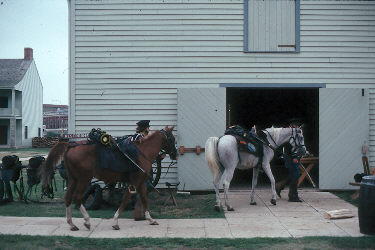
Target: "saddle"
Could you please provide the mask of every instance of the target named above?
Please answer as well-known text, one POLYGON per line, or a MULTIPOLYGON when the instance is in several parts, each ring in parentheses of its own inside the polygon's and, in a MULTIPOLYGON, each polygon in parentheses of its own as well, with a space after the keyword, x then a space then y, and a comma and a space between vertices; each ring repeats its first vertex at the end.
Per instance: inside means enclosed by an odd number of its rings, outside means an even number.
POLYGON ((21 175, 21 171, 23 167, 21 162, 19 161, 19 157, 15 155, 7 155, 2 158, 2 164, 0 164, 0 204, 4 204, 4 202, 9 201, 13 201, 13 197, 12 190, 10 185, 10 181, 11 181, 15 184, 17 182, 21 175))
POLYGON ((42 156, 35 156, 29 159, 29 163, 26 169, 27 175, 27 185, 30 186, 36 185, 40 183, 40 178, 37 174, 39 166, 45 161, 45 158, 42 156))
POLYGON ((245 129, 238 125, 234 125, 225 130, 224 134, 227 135, 231 135, 235 137, 237 141, 239 151, 247 152, 256 156, 262 156, 263 154, 263 146, 264 138, 260 138, 255 132, 256 131, 250 131, 245 129))
POLYGON ((135 162, 138 157, 138 150, 134 143, 131 141, 131 137, 127 136, 119 138, 117 142, 109 135, 106 132, 99 129, 92 129, 89 135, 89 141, 95 145, 96 152, 97 158, 97 168, 103 169, 110 170, 123 173, 128 173, 137 171, 137 169, 131 161, 123 154, 125 154, 129 157, 135 162))
POLYGON ((19 161, 19 157, 15 155, 7 155, 2 158, 2 162, 0 170, 0 180, 10 182, 8 181, 16 182, 20 177, 21 171, 23 167, 21 162, 19 161))

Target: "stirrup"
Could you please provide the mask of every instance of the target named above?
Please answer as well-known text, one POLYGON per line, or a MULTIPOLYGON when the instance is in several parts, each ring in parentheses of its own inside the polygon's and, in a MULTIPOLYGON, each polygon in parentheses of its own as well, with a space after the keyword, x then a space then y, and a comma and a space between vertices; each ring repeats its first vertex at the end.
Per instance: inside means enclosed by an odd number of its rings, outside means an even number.
POLYGON ((128 188, 129 193, 132 194, 136 194, 137 193, 136 189, 134 185, 129 185, 128 188))

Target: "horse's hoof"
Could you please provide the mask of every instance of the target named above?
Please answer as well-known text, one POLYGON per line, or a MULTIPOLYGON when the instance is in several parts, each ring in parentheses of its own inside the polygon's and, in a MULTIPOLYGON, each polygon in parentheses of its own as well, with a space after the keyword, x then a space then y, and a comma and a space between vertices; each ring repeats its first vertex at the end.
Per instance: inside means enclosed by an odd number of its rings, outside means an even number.
POLYGON ((80 229, 76 226, 74 226, 69 229, 72 231, 78 231, 80 229))
POLYGON ((219 205, 215 205, 214 207, 215 211, 220 212, 221 208, 219 205))
POLYGON ((275 199, 271 199, 271 204, 276 205, 276 200, 275 199))
POLYGON ((114 225, 112 226, 114 230, 119 230, 121 228, 117 225, 114 225))
POLYGON ((255 202, 250 202, 250 205, 257 205, 257 203, 255 202))
POLYGON ((150 225, 159 225, 157 221, 155 220, 151 222, 150 221, 150 225))
POLYGON ((88 223, 84 223, 84 225, 89 231, 91 227, 92 226, 88 223))
POLYGON ((228 206, 227 211, 235 211, 233 207, 229 207, 228 206))

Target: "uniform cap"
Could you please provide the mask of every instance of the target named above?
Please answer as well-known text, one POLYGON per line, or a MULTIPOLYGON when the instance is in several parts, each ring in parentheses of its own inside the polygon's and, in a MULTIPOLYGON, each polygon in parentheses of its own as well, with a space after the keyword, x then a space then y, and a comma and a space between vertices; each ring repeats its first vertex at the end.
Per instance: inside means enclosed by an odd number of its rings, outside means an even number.
POLYGON ((139 127, 141 127, 145 128, 150 127, 149 122, 150 124, 150 120, 140 120, 140 121, 136 123, 139 127))

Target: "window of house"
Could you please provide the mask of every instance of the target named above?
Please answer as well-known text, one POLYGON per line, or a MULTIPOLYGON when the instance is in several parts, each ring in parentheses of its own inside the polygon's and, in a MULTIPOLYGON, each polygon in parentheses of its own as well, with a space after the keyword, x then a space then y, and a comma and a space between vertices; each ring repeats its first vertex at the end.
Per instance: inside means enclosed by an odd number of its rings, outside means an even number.
POLYGON ((300 0, 244 0, 244 52, 255 52, 259 53, 274 52, 300 52, 299 30, 300 0))
POLYGON ((8 108, 8 98, 3 96, 0 96, 0 108, 8 108))
POLYGON ((38 128, 38 137, 41 137, 41 128, 38 128))
POLYGON ((28 139, 28 126, 25 126, 25 130, 24 133, 25 139, 28 139))

